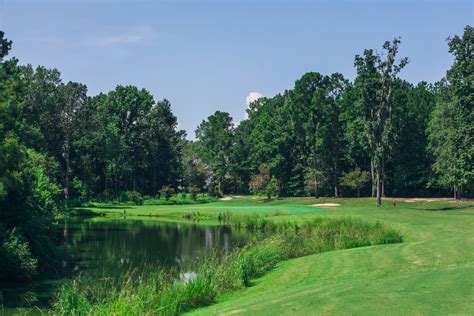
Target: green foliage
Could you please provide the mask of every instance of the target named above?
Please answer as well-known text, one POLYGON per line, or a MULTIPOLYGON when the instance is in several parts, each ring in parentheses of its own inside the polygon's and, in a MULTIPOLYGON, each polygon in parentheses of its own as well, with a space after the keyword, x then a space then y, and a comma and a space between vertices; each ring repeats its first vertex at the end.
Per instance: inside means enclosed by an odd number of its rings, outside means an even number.
POLYGON ((34 140, 35 129, 26 122, 25 103, 26 95, 25 86, 15 59, 3 61, 12 43, 4 39, 4 34, 0 31, 0 119, 0 228, 0 280, 27 280, 32 278, 40 272, 51 271, 58 267, 61 260, 61 251, 57 248, 55 217, 58 211, 58 207, 61 191, 51 175, 55 164, 50 162, 46 155, 29 148, 25 145, 34 140))
POLYGON ((146 198, 144 201, 144 205, 177 205, 196 204, 200 204, 209 203, 217 201, 217 199, 206 194, 196 194, 194 198, 192 193, 188 194, 183 193, 179 195, 174 195, 167 199, 163 195, 159 198, 146 198))
POLYGON ((136 205, 143 205, 144 201, 143 197, 142 196, 139 192, 133 191, 125 191, 120 193, 120 202, 130 202, 136 205))
POLYGON ((270 176, 270 172, 268 166, 261 166, 261 172, 253 176, 252 177, 249 183, 250 191, 254 194, 259 194, 266 195, 269 201, 273 196, 277 196, 279 191, 279 187, 278 182, 275 176, 270 176))
POLYGON ((455 57, 454 63, 448 72, 446 78, 440 85, 439 96, 428 127, 429 139, 429 147, 435 158, 433 169, 437 176, 433 182, 441 187, 452 187, 455 199, 461 196, 463 189, 472 187, 474 183, 474 129, 473 125, 474 117, 474 89, 472 83, 474 79, 474 59, 473 54, 474 30, 471 26, 467 26, 462 37, 455 36, 449 40, 449 50, 455 57))
POLYGON ((265 193, 268 199, 271 200, 272 197, 277 196, 279 189, 277 180, 273 175, 270 180, 268 182, 265 188, 265 193))
POLYGON ((160 195, 164 197, 167 201, 172 197, 175 191, 174 190, 171 186, 163 186, 160 190, 160 195))
POLYGON ((29 280, 37 275, 38 261, 32 254, 29 244, 15 227, 6 234, 3 228, 0 225, 0 230, 4 231, 0 233, 0 266, 3 278, 7 276, 22 280, 29 280))
POLYGON ((375 173, 374 183, 376 187, 377 195, 376 204, 381 206, 382 186, 385 176, 385 164, 388 157, 387 154, 393 141, 393 119, 392 115, 393 107, 393 100, 392 96, 394 84, 397 78, 398 73, 408 64, 408 58, 402 58, 397 65, 395 59, 398 52, 398 45, 401 43, 400 38, 395 38, 392 42, 386 41, 382 47, 386 52, 386 56, 375 53, 372 49, 364 50, 363 56, 356 55, 354 64, 357 70, 357 77, 355 81, 355 85, 359 95, 362 106, 362 116, 367 137, 371 160, 375 173))
POLYGON ((228 113, 217 111, 200 124, 196 130, 196 137, 199 141, 198 146, 198 151, 200 154, 202 159, 210 168, 211 173, 210 177, 218 197, 219 195, 221 198, 224 194, 224 181, 228 175, 231 150, 233 133, 233 126, 232 119, 228 113))
POLYGON ((324 175, 322 171, 311 168, 307 168, 306 170, 305 177, 305 193, 311 196, 313 196, 318 197, 320 189, 324 184, 327 180, 324 175))
POLYGON ((369 172, 361 170, 360 168, 357 168, 353 170, 343 174, 340 180, 342 186, 344 186, 357 191, 357 196, 360 196, 360 191, 367 183, 370 179, 370 175, 369 172))
POLYGON ((198 199, 197 198, 198 193, 200 193, 200 189, 195 186, 192 185, 188 187, 188 190, 191 195, 191 199, 194 200, 198 199))

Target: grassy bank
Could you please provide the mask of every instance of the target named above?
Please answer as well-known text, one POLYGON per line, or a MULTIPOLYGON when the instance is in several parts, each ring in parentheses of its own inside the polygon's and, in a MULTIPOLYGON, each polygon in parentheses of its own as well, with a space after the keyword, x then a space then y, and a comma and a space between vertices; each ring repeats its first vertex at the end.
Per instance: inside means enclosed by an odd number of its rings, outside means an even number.
MULTIPOLYGON (((54 308, 54 313, 67 314, 160 314, 167 315, 178 314, 202 306, 211 304, 224 294, 250 286, 254 278, 259 277, 275 267, 278 263, 288 259, 334 250, 401 242, 402 238, 398 232, 379 223, 369 224, 359 220, 347 219, 317 219, 301 224, 276 224, 269 226, 270 221, 262 227, 252 227, 258 229, 273 227, 271 237, 261 238, 241 249, 221 256, 211 255, 195 265, 194 271, 186 276, 175 271, 168 271, 161 269, 149 272, 133 272, 117 281, 106 278, 102 280, 77 279, 65 286, 61 292, 54 308)), ((266 223, 260 218, 256 218, 253 222, 266 223)))
MULTIPOLYGON (((274 269, 255 281, 253 286, 225 296, 211 306, 195 310, 192 314, 205 315, 235 314, 244 315, 301 315, 316 314, 389 315, 469 315, 474 312, 474 202, 431 201, 399 202, 395 208, 388 200, 381 209, 374 207, 370 199, 339 199, 340 207, 314 210, 313 217, 338 218, 342 216, 349 216, 371 222, 380 221, 398 228, 404 236, 404 243, 327 252, 284 261, 274 269)), ((307 218, 312 215, 289 212, 297 218, 307 218)))

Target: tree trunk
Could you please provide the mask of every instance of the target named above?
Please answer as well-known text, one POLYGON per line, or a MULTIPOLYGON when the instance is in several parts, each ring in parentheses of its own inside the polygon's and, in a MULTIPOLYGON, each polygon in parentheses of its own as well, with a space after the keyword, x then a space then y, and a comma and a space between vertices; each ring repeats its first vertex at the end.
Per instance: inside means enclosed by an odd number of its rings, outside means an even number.
POLYGON ((375 197, 376 187, 375 174, 375 170, 374 161, 372 157, 371 162, 371 178, 372 182, 371 195, 373 197, 375 197))
POLYGON ((67 201, 69 198, 70 177, 69 175, 70 165, 70 160, 69 139, 66 137, 64 145, 64 149, 63 156, 65 163, 65 168, 63 178, 63 186, 64 196, 67 201))
POLYGON ((455 200, 459 199, 459 195, 458 188, 455 184, 453 187, 454 198, 455 200))
POLYGON ((153 164, 153 195, 156 195, 157 194, 156 183, 156 165, 154 161, 153 164))
POLYGON ((116 174, 114 177, 115 179, 114 183, 115 181, 115 192, 116 200, 118 200, 119 199, 118 194, 118 180, 116 174))
POLYGON ((219 196, 221 197, 223 196, 222 185, 222 180, 219 180, 217 184, 217 188, 219 196))
POLYGON ((385 197, 385 169, 384 158, 382 158, 382 164, 381 168, 382 172, 381 183, 381 196, 384 197, 385 197))
POLYGON ((376 204, 378 207, 381 206, 381 197, 382 190, 381 171, 381 167, 378 166, 376 172, 376 204))

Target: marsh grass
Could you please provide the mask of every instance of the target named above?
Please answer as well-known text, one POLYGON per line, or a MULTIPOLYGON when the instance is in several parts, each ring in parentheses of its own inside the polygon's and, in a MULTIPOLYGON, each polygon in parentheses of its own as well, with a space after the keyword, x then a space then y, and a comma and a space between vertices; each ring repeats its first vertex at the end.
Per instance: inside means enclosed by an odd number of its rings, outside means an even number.
POLYGON ((252 286, 252 279, 262 276, 283 260, 334 250, 401 242, 403 238, 398 232, 379 223, 371 224, 350 218, 336 219, 320 219, 298 225, 290 223, 275 224, 264 217, 246 218, 228 217, 227 223, 244 226, 253 229, 262 229, 273 234, 258 237, 242 248, 223 254, 212 252, 204 258, 195 262, 192 268, 194 277, 183 280, 181 270, 149 267, 139 270, 133 270, 116 279, 109 278, 91 279, 85 276, 81 276, 64 285, 56 300, 52 311, 56 314, 94 315, 115 314, 132 314, 175 315, 202 306, 213 304, 221 294, 252 286))

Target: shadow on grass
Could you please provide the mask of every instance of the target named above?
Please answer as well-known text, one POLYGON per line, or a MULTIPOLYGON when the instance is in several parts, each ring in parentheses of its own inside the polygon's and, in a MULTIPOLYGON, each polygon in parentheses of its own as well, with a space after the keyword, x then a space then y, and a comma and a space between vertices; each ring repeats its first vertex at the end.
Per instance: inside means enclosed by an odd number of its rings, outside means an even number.
POLYGON ((128 209, 132 208, 129 206, 122 206, 118 205, 116 206, 95 206, 92 208, 101 209, 121 209, 119 210, 128 209))
POLYGON ((452 206, 441 207, 431 208, 410 208, 413 209, 419 210, 434 211, 454 211, 459 210, 470 209, 468 208, 474 209, 474 205, 454 205, 452 206))
POLYGON ((97 213, 93 212, 92 211, 88 209, 78 208, 74 208, 69 211, 69 215, 78 216, 88 217, 92 217, 97 216, 97 213))

